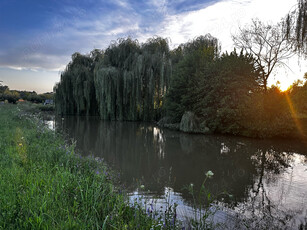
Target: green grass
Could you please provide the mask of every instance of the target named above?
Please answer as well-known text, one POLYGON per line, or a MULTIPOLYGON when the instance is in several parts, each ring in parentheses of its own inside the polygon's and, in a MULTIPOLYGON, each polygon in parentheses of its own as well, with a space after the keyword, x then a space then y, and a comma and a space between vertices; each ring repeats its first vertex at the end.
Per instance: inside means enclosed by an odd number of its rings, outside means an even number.
POLYGON ((162 229, 172 229, 177 228, 169 221, 165 220, 161 217, 157 219, 150 218, 139 204, 129 205, 124 194, 114 186, 114 179, 110 176, 110 172, 102 162, 91 158, 83 158, 75 154, 74 146, 66 144, 63 137, 46 128, 36 117, 26 112, 22 105, 0 105, 0 229, 162 229))
POLYGON ((45 105, 41 103, 38 104, 26 101, 27 102, 24 102, 18 103, 20 107, 29 112, 36 113, 41 112, 39 111, 46 112, 53 112, 55 108, 54 105, 45 105))
POLYGON ((54 105, 47 105, 39 104, 38 107, 39 110, 42 111, 54 111, 55 109, 54 105))

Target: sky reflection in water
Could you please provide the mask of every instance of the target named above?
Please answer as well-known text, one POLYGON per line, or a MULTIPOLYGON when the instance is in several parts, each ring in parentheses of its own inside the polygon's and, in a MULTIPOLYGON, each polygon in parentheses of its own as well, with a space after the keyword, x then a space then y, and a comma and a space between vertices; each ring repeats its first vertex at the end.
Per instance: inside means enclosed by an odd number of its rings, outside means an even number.
POLYGON ((214 173, 213 179, 207 181, 206 186, 212 194, 220 194, 225 191, 233 195, 232 199, 219 195, 218 204, 221 208, 216 218, 220 221, 228 218, 227 222, 232 228, 244 221, 254 227, 261 228, 276 226, 282 228, 294 228, 307 223, 307 145, 298 141, 278 140, 256 140, 247 138, 213 135, 208 136, 187 134, 159 128, 152 124, 132 122, 106 122, 94 117, 65 117, 65 119, 56 119, 55 126, 57 130, 64 130, 67 135, 77 141, 77 148, 83 156, 91 154, 102 158, 111 166, 120 172, 120 179, 130 194, 132 200, 137 197, 140 185, 144 185, 147 192, 142 194, 149 200, 154 199, 159 207, 165 203, 164 199, 166 192, 170 191, 172 201, 178 204, 179 215, 190 215, 192 202, 191 196, 185 188, 192 183, 198 190, 205 177, 205 173, 211 169, 214 173), (237 213, 241 213, 240 217, 236 217, 237 213))

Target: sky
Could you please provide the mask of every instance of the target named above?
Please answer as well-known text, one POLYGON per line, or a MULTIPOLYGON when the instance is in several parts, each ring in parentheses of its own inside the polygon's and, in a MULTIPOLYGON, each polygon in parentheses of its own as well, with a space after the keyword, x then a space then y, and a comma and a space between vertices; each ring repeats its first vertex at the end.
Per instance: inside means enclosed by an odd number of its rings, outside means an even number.
MULTIPOLYGON (((235 34, 240 26, 244 26, 251 22, 251 18, 258 18, 265 22, 276 23, 290 11, 296 5, 297 0, 157 0, 140 1, 136 0, 6 0, 0 0, 0 80, 12 89, 35 91, 39 93, 52 91, 54 84, 60 80, 60 74, 71 59, 71 55, 76 52, 85 54, 96 48, 101 49, 106 49, 112 40, 129 36, 141 42, 145 42, 149 37, 158 36, 169 39, 171 49, 204 34, 210 33, 221 41, 222 51, 232 51, 234 47, 231 38, 231 34, 235 34)), ((292 70, 279 69, 271 79, 270 84, 276 83, 277 80, 281 82, 281 86, 285 87, 298 78, 302 78, 307 69, 306 60, 300 61, 295 57, 288 63, 292 70)))

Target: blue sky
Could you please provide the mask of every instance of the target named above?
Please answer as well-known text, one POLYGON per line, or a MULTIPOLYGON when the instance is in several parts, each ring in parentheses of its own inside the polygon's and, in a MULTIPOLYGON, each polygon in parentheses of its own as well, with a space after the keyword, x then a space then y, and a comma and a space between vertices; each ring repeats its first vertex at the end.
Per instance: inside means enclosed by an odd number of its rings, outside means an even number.
MULTIPOLYGON (((192 0, 188 1, 178 0, 150 0, 146 1, 126 0, 0 0, 0 79, 12 89, 28 90, 40 92, 52 91, 53 86, 59 79, 59 74, 65 67, 74 52, 88 53, 95 48, 107 48, 111 41, 121 37, 131 36, 142 42, 155 35, 170 39, 171 48, 198 36, 210 33, 220 39, 223 50, 232 50, 231 33, 235 32, 238 27, 250 22, 251 18, 257 17, 262 20, 276 22, 289 11, 297 0, 192 0)), ((286 82, 302 76, 306 69, 302 66, 289 73, 281 71, 279 75, 288 76, 286 82)), ((278 77, 271 80, 280 80, 278 77)))

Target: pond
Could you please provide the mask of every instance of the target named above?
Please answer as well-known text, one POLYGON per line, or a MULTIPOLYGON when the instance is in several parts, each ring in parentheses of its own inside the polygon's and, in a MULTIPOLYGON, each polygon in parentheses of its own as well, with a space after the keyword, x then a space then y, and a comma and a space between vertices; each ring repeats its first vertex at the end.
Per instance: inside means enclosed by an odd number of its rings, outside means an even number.
POLYGON ((132 200, 136 198, 149 200, 159 206, 165 206, 165 195, 169 202, 178 204, 178 215, 182 217, 192 215, 193 211, 193 200, 187 188, 192 183, 197 191, 200 187, 205 178, 205 173, 210 169, 214 174, 213 178, 206 181, 205 186, 212 195, 218 198, 215 205, 219 207, 214 218, 214 222, 223 222, 230 228, 242 228, 246 225, 256 228, 275 228, 290 229, 307 228, 307 143, 294 140, 262 140, 231 136, 187 134, 166 129, 162 129, 151 123, 101 121, 95 117, 77 117, 58 118, 48 126, 64 131, 68 137, 76 140, 77 151, 85 155, 93 155, 104 159, 108 165, 118 171, 120 180, 130 195, 132 200), (140 186, 145 188, 141 192, 140 186))

